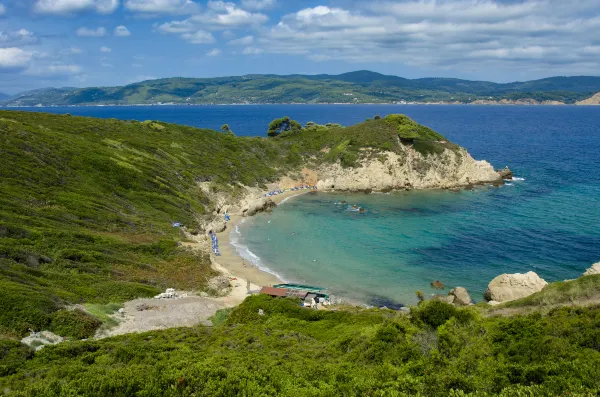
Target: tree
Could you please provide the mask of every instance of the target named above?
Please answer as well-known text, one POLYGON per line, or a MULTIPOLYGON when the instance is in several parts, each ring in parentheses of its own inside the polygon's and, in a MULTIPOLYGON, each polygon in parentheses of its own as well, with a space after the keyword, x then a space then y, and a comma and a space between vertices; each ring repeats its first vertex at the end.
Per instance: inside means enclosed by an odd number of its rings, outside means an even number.
POLYGON ((291 120, 287 115, 285 117, 273 120, 269 125, 267 133, 268 137, 273 137, 277 136, 282 133, 287 131, 298 132, 302 130, 301 124, 294 120, 291 120))
POLYGON ((228 124, 225 124, 221 126, 221 132, 227 133, 230 134, 234 134, 232 130, 231 129, 228 124))

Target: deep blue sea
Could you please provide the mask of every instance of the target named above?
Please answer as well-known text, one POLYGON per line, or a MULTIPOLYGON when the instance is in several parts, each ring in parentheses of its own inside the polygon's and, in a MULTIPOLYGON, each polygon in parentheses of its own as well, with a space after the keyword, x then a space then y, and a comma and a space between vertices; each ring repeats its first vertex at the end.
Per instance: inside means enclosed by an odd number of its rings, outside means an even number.
POLYGON ((381 194, 310 194, 288 200, 270 215, 261 215, 247 220, 231 235, 241 251, 259 265, 276 273, 286 280, 326 286, 334 293, 374 304, 413 303, 415 289, 434 294, 429 285, 432 280, 441 280, 447 287, 464 286, 479 301, 489 281, 501 273, 535 271, 549 282, 577 277, 590 265, 600 260, 600 107, 547 106, 324 105, 247 105, 241 106, 71 107, 26 109, 100 117, 143 120, 150 119, 217 129, 226 122, 239 135, 264 135, 270 120, 286 115, 303 122, 354 124, 377 114, 404 113, 467 148, 475 158, 488 160, 498 168, 508 165, 519 178, 501 188, 483 187, 469 192, 427 191, 381 194), (365 207, 367 214, 354 213, 338 203, 342 200, 365 207))

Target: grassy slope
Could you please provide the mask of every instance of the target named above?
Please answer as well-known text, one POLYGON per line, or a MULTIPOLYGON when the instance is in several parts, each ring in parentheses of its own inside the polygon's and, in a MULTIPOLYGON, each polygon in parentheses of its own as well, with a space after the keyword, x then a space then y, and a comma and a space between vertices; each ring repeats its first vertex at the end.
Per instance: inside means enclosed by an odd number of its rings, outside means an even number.
POLYGON ((16 396, 94 395, 115 396, 212 396, 341 396, 558 396, 595 396, 600 387, 600 307, 583 309, 561 308, 547 314, 505 318, 484 318, 473 308, 458 310, 442 302, 427 302, 416 309, 412 319, 389 310, 361 310, 353 312, 324 312, 299 308, 292 300, 256 296, 247 299, 242 305, 221 316, 228 318, 215 328, 196 327, 122 336, 101 341, 73 342, 46 348, 31 357, 27 351, 13 346, 10 356, 4 356, 4 378, 0 378, 0 388, 16 396), (257 315, 258 309, 264 309, 265 316, 257 315))
POLYGON ((171 227, 171 222, 177 221, 193 227, 197 216, 212 210, 208 201, 197 187, 195 180, 213 181, 215 189, 230 189, 228 181, 236 181, 249 185, 261 184, 274 178, 278 172, 267 164, 277 164, 279 153, 277 146, 266 140, 239 138, 211 131, 171 125, 138 123, 20 112, 0 112, 0 267, 0 333, 22 334, 29 328, 42 329, 52 321, 50 313, 66 303, 123 301, 137 296, 149 296, 166 287, 200 288, 211 273, 206 259, 177 251, 175 242, 181 238, 179 230, 171 227))
POLYGON ((600 275, 591 275, 589 276, 584 276, 574 280, 552 283, 547 286, 541 291, 527 297, 513 301, 507 302, 497 306, 490 310, 491 314, 504 312, 511 313, 523 313, 560 306, 579 305, 600 304, 600 275))

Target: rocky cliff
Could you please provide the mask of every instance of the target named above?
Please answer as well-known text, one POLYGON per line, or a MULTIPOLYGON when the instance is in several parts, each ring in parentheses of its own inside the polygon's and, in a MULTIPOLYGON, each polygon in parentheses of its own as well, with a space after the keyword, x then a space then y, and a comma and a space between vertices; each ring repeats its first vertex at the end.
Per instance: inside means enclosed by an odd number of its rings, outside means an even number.
POLYGON ((598 93, 589 98, 575 103, 577 104, 575 105, 600 105, 600 93, 598 93))
POLYGON ((352 168, 343 168, 339 163, 323 165, 314 170, 311 181, 320 189, 346 191, 388 191, 402 189, 448 188, 486 183, 502 183, 501 177, 487 161, 477 161, 463 148, 454 150, 446 149, 440 154, 431 154, 425 155, 418 152, 409 146, 403 146, 401 153, 387 152, 380 153, 376 156, 363 155, 358 167, 352 168))

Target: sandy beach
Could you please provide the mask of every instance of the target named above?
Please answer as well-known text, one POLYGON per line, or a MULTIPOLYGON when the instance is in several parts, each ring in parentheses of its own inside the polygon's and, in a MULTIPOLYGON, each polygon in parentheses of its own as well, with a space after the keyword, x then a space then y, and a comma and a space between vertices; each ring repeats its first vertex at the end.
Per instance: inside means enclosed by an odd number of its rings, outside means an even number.
MULTIPOLYGON (((261 270, 248 261, 243 259, 238 253, 235 247, 231 244, 229 235, 242 220, 244 217, 237 215, 232 215, 230 220, 227 224, 227 228, 222 232, 217 234, 219 241, 219 248, 221 256, 215 257, 215 266, 217 266, 218 270, 235 278, 242 281, 245 285, 246 279, 259 288, 263 286, 269 286, 282 282, 277 277, 270 273, 265 272, 261 270)), ((279 204, 284 200, 288 198, 308 193, 308 189, 299 191, 287 191, 279 195, 270 198, 277 204, 279 204)))
MULTIPOLYGON (((178 297, 173 299, 141 298, 125 302, 122 312, 112 315, 119 324, 111 329, 101 330, 97 333, 96 338, 103 338, 118 335, 164 329, 183 326, 193 326, 198 324, 211 325, 210 318, 220 309, 237 306, 250 294, 259 290, 263 286, 269 286, 281 282, 278 278, 271 274, 261 270, 248 261, 244 261, 230 241, 229 235, 244 218, 239 215, 232 215, 226 229, 218 235, 220 243, 219 247, 221 256, 212 256, 214 268, 230 280, 231 289, 227 295, 220 297, 201 296, 192 291, 177 291, 178 297)), ((306 193, 309 191, 288 191, 271 198, 278 204, 288 198, 306 193)), ((204 250, 202 242, 187 242, 182 245, 193 250, 204 250)))

